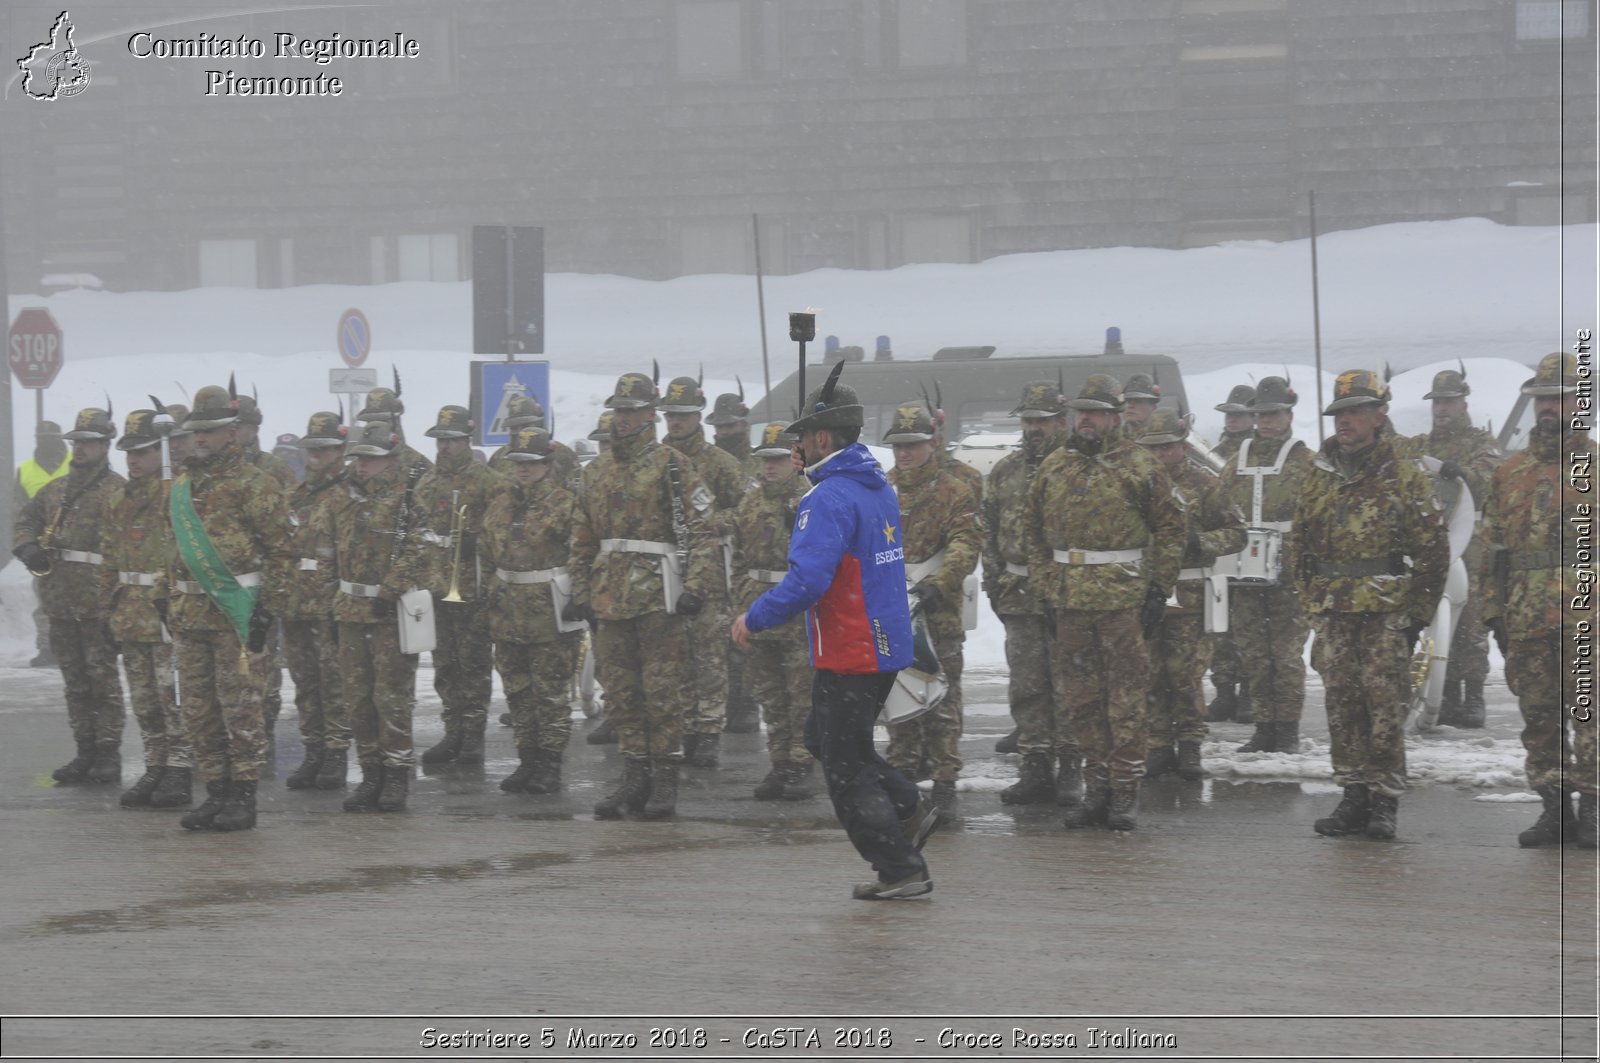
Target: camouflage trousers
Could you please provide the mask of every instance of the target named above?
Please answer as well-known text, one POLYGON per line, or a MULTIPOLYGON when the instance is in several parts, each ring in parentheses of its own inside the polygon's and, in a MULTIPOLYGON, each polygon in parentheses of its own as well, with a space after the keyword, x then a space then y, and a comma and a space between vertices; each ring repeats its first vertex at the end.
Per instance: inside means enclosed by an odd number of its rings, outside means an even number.
POLYGON ((1062 687, 1058 656, 1054 651, 1055 636, 1049 619, 1042 615, 1007 614, 1001 617, 1005 630, 1005 652, 1009 673, 1008 698, 1011 714, 1018 728, 1018 753, 1078 757, 1077 745, 1073 740, 1060 699, 1062 687))
POLYGON ((435 671, 434 688, 443 705, 441 713, 447 736, 484 733, 492 691, 493 645, 490 638, 487 613, 480 602, 447 603, 437 602, 435 608, 437 643, 431 655, 435 671))
POLYGON ((123 667, 133 712, 140 728, 145 767, 190 767, 191 752, 179 709, 173 700, 170 676, 171 661, 169 643, 125 642, 121 644, 123 667))
POLYGON ((965 631, 957 628, 931 631, 942 675, 948 684, 948 693, 935 709, 907 723, 888 727, 889 741, 885 755, 890 764, 912 781, 930 778, 938 782, 953 782, 959 777, 963 764, 959 750, 963 727, 963 705, 961 679, 964 663, 965 631))
POLYGON ((183 721, 191 744, 195 768, 202 781, 254 781, 260 778, 266 749, 261 703, 263 690, 257 685, 261 667, 254 661, 241 662, 241 644, 234 630, 196 630, 178 632, 176 645, 183 721))
POLYGON ((1230 685, 1237 685, 1243 677, 1243 668, 1232 632, 1212 635, 1213 645, 1211 667, 1212 682, 1217 686, 1230 685))
POLYGON ((1084 756, 1086 782, 1101 785, 1133 784, 1143 773, 1148 744, 1146 699, 1150 670, 1150 653, 1141 631, 1138 608, 1113 610, 1058 610, 1056 651, 1062 682, 1060 701, 1067 714, 1069 727, 1084 756))
POLYGON ((117 668, 117 646, 111 637, 107 621, 103 619, 76 620, 49 617, 49 644, 63 677, 69 722, 75 741, 81 744, 93 742, 96 749, 108 752, 120 750, 125 723, 123 694, 117 668))
POLYGON ((512 724, 516 748, 520 751, 538 750, 560 754, 565 751, 572 730, 571 709, 569 698, 572 672, 573 646, 570 638, 562 637, 554 641, 535 643, 497 642, 494 646, 494 666, 500 675, 512 724))
MULTIPOLYGON (((681 759, 684 724, 694 692, 694 670, 706 664, 693 655, 688 619, 658 611, 627 619, 596 621, 593 639, 598 681, 605 693, 606 714, 617 730, 619 752, 625 757, 681 759)), ((718 636, 725 639, 728 633, 725 627, 718 636)))
POLYGON ((1236 585, 1231 592, 1229 625, 1232 639, 1240 657, 1242 677, 1249 682, 1255 720, 1262 723, 1299 723, 1303 709, 1306 674, 1304 652, 1309 626, 1296 591, 1286 587, 1242 589, 1236 585))
POLYGON ((810 710, 813 675, 804 628, 800 627, 791 637, 752 640, 745 671, 751 681, 751 694, 761 707, 766 721, 768 754, 773 766, 808 763, 812 757, 806 748, 804 734, 805 720, 810 710))
POLYGON ((257 688, 261 691, 261 702, 264 723, 268 734, 272 733, 281 710, 282 673, 280 625, 274 622, 269 630, 265 647, 262 654, 250 654, 250 662, 257 688))
POLYGON ((701 734, 719 735, 723 729, 729 692, 729 675, 728 656, 732 650, 729 634, 732 620, 726 600, 715 598, 706 602, 699 616, 685 618, 690 638, 696 652, 692 680, 692 695, 683 731, 701 734))
POLYGON ((1506 676, 1525 722, 1521 737, 1526 752, 1525 769, 1530 787, 1553 785, 1587 794, 1600 792, 1597 786, 1597 724, 1592 703, 1585 707, 1580 706, 1570 642, 1566 661, 1561 660, 1562 634, 1558 630, 1540 638, 1512 640, 1506 658, 1506 676))
POLYGON ((362 623, 339 621, 338 629, 341 682, 349 714, 349 722, 359 762, 365 765, 382 764, 409 769, 415 764, 412 729, 418 656, 400 653, 398 628, 396 622, 362 623))
POLYGON ((348 750, 351 740, 347 705, 341 691, 339 652, 335 623, 331 620, 285 620, 283 626, 283 643, 288 669, 295 686, 295 701, 300 735, 306 750, 348 750))
POLYGON ((1165 747, 1184 742, 1202 742, 1208 733, 1205 717, 1206 706, 1202 683, 1211 656, 1212 642, 1203 629, 1203 616, 1199 613, 1176 613, 1169 610, 1149 648, 1153 665, 1153 679, 1148 698, 1149 748, 1165 747))
POLYGON ((1403 733, 1409 698, 1409 650, 1404 633, 1393 626, 1406 620, 1401 614, 1361 613, 1326 613, 1319 617, 1311 662, 1324 680, 1334 782, 1341 785, 1364 784, 1376 792, 1399 797, 1406 789, 1406 752, 1403 733))

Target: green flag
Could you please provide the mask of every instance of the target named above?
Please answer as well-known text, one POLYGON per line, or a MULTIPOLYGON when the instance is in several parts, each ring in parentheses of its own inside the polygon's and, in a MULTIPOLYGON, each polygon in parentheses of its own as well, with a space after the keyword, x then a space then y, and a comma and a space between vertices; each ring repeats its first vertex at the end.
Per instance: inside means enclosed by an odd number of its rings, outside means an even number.
POLYGON ((171 491, 171 519, 178 551, 188 569, 205 592, 230 620, 237 631, 242 646, 247 645, 250 621, 259 591, 258 587, 242 587, 225 565, 212 543, 193 505, 189 474, 184 472, 173 483, 171 491))

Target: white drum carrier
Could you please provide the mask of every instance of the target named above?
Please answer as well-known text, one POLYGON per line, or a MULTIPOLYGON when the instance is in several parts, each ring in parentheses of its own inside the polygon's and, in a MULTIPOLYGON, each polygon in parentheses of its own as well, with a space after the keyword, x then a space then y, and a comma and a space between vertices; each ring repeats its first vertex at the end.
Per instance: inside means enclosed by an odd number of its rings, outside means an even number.
POLYGON ((1238 455, 1237 475, 1251 477, 1253 481, 1250 519, 1246 529, 1247 539, 1245 548, 1238 553, 1218 558, 1212 567, 1214 574, 1226 576, 1230 582, 1277 587, 1281 581, 1283 538, 1292 525, 1290 521, 1268 521, 1263 518, 1264 484, 1266 477, 1280 474, 1295 443, 1292 439, 1284 442, 1273 465, 1248 465, 1251 438, 1242 442, 1238 455))

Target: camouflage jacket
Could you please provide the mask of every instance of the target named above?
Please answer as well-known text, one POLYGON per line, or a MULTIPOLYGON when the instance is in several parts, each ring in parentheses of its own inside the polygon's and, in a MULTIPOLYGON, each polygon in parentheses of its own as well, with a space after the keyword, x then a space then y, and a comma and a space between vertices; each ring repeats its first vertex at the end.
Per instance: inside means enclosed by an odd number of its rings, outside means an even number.
POLYGON ((108 501, 100 551, 106 560, 100 571, 102 587, 110 603, 110 620, 114 638, 120 642, 157 643, 163 641, 156 602, 169 597, 167 581, 173 554, 167 484, 158 474, 127 481, 117 487, 108 501))
POLYGON ((1029 550, 1030 585, 1050 605, 1059 609, 1105 611, 1140 607, 1151 584, 1169 593, 1175 583, 1185 539, 1184 519, 1163 467, 1140 447, 1119 444, 1094 456, 1085 455, 1067 441, 1046 458, 1029 485, 1026 538, 1029 550), (1074 564, 1055 561, 1054 551, 1120 551, 1137 549, 1143 552, 1139 561, 1096 564, 1074 564))
POLYGON ((724 577, 715 592, 727 598, 732 596, 734 573, 731 556, 734 511, 745 494, 754 484, 742 465, 725 451, 708 442, 702 434, 697 433, 683 440, 666 440, 665 444, 686 459, 713 495, 712 511, 707 515, 708 533, 715 538, 724 577))
POLYGON ((82 470, 74 468, 65 476, 48 482, 20 511, 14 523, 13 548, 42 541, 53 523, 55 527, 43 545, 52 550, 53 560, 51 573, 34 581, 43 613, 57 619, 91 619, 107 617, 109 604, 102 581, 104 565, 65 560, 62 551, 100 555, 106 524, 105 509, 126 480, 103 461, 82 470))
MULTIPOLYGON (((210 458, 190 457, 178 479, 188 478, 193 505, 209 540, 228 571, 237 576, 259 572, 262 580, 257 603, 271 615, 282 614, 285 593, 296 559, 290 544, 287 494, 272 476, 244 460, 237 446, 231 446, 210 458)), ((177 593, 183 589, 173 582, 169 608, 171 631, 234 631, 232 622, 205 593, 177 593)), ((175 551, 171 579, 191 583, 195 579, 175 551)))
MULTIPOLYGON (((764 592, 771 589, 788 569, 788 549, 799 502, 810 487, 803 475, 797 475, 782 483, 774 484, 763 481, 742 498, 733 516, 734 536, 732 559, 734 582, 734 612, 742 613, 764 592), (765 578, 750 576, 752 571, 769 575, 765 578)), ((803 617, 798 615, 780 626, 752 634, 756 640, 791 639, 804 643, 807 634, 803 617)))
POLYGON ((746 433, 733 437, 731 441, 715 440, 714 446, 728 454, 738 462, 741 470, 748 483, 753 485, 761 479, 762 471, 762 459, 754 454, 749 435, 746 433))
POLYGON ((975 468, 963 462, 941 449, 936 449, 934 459, 942 469, 969 487, 976 502, 981 505, 985 488, 984 475, 975 468))
POLYGON ((666 609, 661 570, 666 559, 656 554, 604 547, 607 540, 638 540, 678 547, 685 556, 684 589, 708 602, 725 587, 717 544, 707 528, 713 509, 713 495, 691 465, 675 451, 656 442, 652 425, 632 437, 614 442, 612 447, 585 467, 583 490, 573 526, 571 556, 574 601, 588 604, 601 620, 627 619, 666 609), (678 470, 686 542, 677 543, 674 535, 672 467, 678 470))
POLYGON ((936 571, 921 579, 939 590, 938 604, 925 612, 931 629, 959 634, 964 579, 976 569, 983 546, 984 532, 977 497, 963 478, 938 461, 932 460, 920 468, 911 470, 891 468, 887 475, 899 498, 904 558, 909 582, 916 567, 942 553, 943 559, 936 571))
POLYGON ((413 503, 424 515, 418 532, 427 531, 433 534, 424 538, 430 563, 425 584, 438 600, 445 596, 451 583, 451 572, 456 556, 456 544, 451 537, 454 524, 454 508, 464 505, 468 508, 462 523, 463 539, 460 550, 459 593, 467 601, 477 600, 488 587, 480 586, 477 552, 478 535, 490 503, 512 485, 507 478, 476 462, 471 451, 440 458, 415 484, 413 503))
POLYGON ((402 432, 402 440, 394 451, 397 466, 403 479, 411 477, 419 465, 424 473, 433 467, 434 462, 419 451, 412 447, 404 441, 402 432))
POLYGON ((283 618, 291 620, 325 620, 332 615, 336 587, 331 568, 333 557, 330 545, 319 544, 317 530, 318 512, 343 494, 346 472, 341 466, 331 476, 309 471, 305 480, 294 488, 289 501, 290 540, 296 561, 284 598, 283 618))
POLYGON ((1441 506, 1426 472, 1412 460, 1397 458, 1391 436, 1384 432, 1366 451, 1351 458, 1341 454, 1336 439, 1327 440, 1303 483, 1294 514, 1297 549, 1291 566, 1307 612, 1312 613, 1398 613, 1413 623, 1430 623, 1442 591, 1450 562, 1447 535, 1441 517, 1441 506))
MULTIPOLYGON (((1167 470, 1186 522, 1186 543, 1181 562, 1183 571, 1210 566, 1220 556, 1238 552, 1247 545, 1243 513, 1228 498, 1217 475, 1201 468, 1186 460, 1167 470), (1187 533, 1194 533, 1197 549, 1190 549, 1187 533)), ((1203 603, 1203 586, 1198 578, 1179 579, 1176 596, 1178 603, 1174 611, 1188 613, 1201 611, 1203 603)))
POLYGON ((1502 619, 1509 639, 1543 638, 1585 617, 1594 625, 1594 567, 1585 564, 1584 583, 1578 583, 1578 540, 1581 529, 1595 520, 1592 486, 1600 447, 1586 435, 1553 436, 1536 429, 1529 434, 1528 448, 1512 455, 1495 471, 1488 492, 1482 536, 1488 547, 1481 575, 1483 619, 1502 619), (1588 490, 1580 490, 1577 482, 1587 479, 1588 490))
POLYGON ((497 570, 523 572, 567 567, 577 496, 568 485, 556 479, 554 468, 540 482, 527 487, 511 482, 490 503, 481 526, 479 546, 489 598, 488 615, 492 639, 498 642, 545 643, 559 638, 551 583, 511 583, 497 575, 497 570))
MULTIPOLYGON (((572 486, 577 484, 581 466, 576 454, 564 444, 552 439, 550 460, 552 465, 551 477, 563 485, 572 486)), ((488 469, 509 480, 512 475, 514 464, 508 456, 511 444, 507 443, 500 446, 488 459, 488 469)))
POLYGON ((1040 615, 1044 605, 1038 595, 1030 592, 1027 576, 1007 568, 1026 568, 1029 562, 1027 523, 1028 488, 1039 465, 1060 445, 1060 437, 1048 437, 1038 455, 1028 452, 1027 444, 1002 458, 990 472, 983 498, 985 541, 983 553, 983 587, 998 615, 1040 615))
POLYGON ((1231 458, 1237 454, 1243 441, 1253 435, 1253 431, 1248 431, 1237 433, 1231 433, 1224 431, 1219 436, 1217 443, 1211 449, 1216 456, 1224 460, 1231 458))
MULTIPOLYGON (((377 598, 391 602, 412 589, 426 585, 429 556, 418 531, 424 527, 425 514, 413 504, 406 513, 404 533, 397 548, 397 530, 401 524, 401 512, 406 503, 406 467, 399 464, 361 484, 351 475, 314 514, 319 556, 329 555, 331 562, 330 580, 380 587, 377 598)), ((396 623, 394 619, 376 617, 372 604, 373 596, 354 595, 340 588, 335 593, 333 615, 335 620, 358 623, 396 623)))
POLYGON ((246 444, 241 442, 240 447, 245 461, 270 475, 281 484, 286 493, 293 492, 298 485, 299 481, 292 467, 278 455, 263 450, 257 441, 253 440, 246 444))
MULTIPOLYGON (((1466 487, 1471 491, 1476 509, 1482 510, 1490 480, 1503 459, 1493 435, 1464 421, 1444 428, 1437 427, 1428 433, 1394 440, 1397 457, 1413 459, 1429 456, 1442 461, 1454 461, 1461 467, 1466 487)), ((1454 503, 1462 481, 1442 480, 1440 488, 1447 510, 1454 503)))

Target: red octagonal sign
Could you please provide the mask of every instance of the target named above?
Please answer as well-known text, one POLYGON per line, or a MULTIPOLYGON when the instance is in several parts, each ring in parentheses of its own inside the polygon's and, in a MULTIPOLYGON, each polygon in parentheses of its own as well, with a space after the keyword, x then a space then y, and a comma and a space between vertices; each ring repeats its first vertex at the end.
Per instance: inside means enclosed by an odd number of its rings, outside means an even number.
POLYGON ((12 372, 23 387, 30 389, 44 389, 49 387, 61 369, 63 362, 63 332, 46 307, 28 307, 21 310, 12 324, 9 333, 9 361, 12 372))

